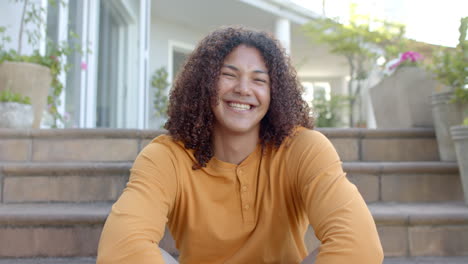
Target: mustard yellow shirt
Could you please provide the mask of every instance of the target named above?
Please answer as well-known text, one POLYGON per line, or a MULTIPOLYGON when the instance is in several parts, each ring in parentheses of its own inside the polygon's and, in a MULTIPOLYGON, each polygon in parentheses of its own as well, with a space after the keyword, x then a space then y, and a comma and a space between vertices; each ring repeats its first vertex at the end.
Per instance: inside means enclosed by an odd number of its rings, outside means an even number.
POLYGON ((176 142, 168 135, 159 136, 143 149, 134 163, 129 181, 121 196, 114 205, 104 227, 99 245, 97 263, 124 263, 153 264, 164 263, 158 245, 167 224, 175 240, 180 253, 179 263, 299 263, 308 255, 303 240, 308 224, 312 225, 321 244, 315 264, 372 264, 382 263, 383 257, 382 249, 373 219, 362 197, 355 186, 346 179, 341 162, 334 148, 327 138, 317 131, 299 128, 294 135, 284 141, 279 148, 266 147, 263 151, 260 145, 239 165, 228 163, 212 158, 204 169, 192 170, 194 160, 193 151, 185 149, 182 143, 176 142))

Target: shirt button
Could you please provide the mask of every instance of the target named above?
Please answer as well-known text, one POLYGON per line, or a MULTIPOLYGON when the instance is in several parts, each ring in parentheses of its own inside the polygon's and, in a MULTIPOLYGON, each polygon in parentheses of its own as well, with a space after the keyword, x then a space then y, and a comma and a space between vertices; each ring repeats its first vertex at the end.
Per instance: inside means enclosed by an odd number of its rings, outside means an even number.
POLYGON ((245 184, 244 187, 243 185, 241 190, 243 191, 241 192, 246 192, 248 188, 247 187, 245 184))
POLYGON ((248 205, 247 203, 244 207, 244 210, 248 210, 250 207, 249 203, 248 205))

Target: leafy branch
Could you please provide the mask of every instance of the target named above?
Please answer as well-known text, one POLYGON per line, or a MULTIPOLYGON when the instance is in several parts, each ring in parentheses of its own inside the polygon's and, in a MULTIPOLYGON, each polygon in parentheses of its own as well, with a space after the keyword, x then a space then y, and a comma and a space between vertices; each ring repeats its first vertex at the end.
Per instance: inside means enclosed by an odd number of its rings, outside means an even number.
POLYGON ((371 19, 369 16, 359 15, 355 13, 356 6, 352 5, 350 10, 351 14, 350 20, 348 24, 340 24, 336 20, 328 18, 321 18, 315 19, 304 26, 305 33, 312 39, 319 43, 327 44, 330 49, 330 52, 344 57, 348 63, 350 80, 348 83, 349 119, 349 125, 353 126, 355 122, 353 114, 356 102, 358 99, 362 89, 363 81, 367 79, 369 72, 376 63, 378 57, 383 56, 387 61, 401 52, 406 44, 404 37, 405 29, 404 25, 383 20, 371 19))

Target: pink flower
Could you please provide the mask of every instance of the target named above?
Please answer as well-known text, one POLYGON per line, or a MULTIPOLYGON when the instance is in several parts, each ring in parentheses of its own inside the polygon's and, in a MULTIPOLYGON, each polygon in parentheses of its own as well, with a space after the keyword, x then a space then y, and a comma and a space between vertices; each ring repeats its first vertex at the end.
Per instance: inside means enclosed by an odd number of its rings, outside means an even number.
POLYGON ((409 61, 415 63, 418 61, 423 59, 423 56, 417 52, 409 51, 402 53, 399 60, 399 61, 389 67, 390 70, 392 70, 396 68, 402 63, 406 61, 409 61))
POLYGON ((71 113, 65 112, 63 116, 63 118, 65 122, 69 122, 71 119, 71 115, 69 114, 71 113))
POLYGON ((81 61, 81 69, 83 70, 87 70, 88 65, 87 64, 87 63, 83 61, 82 63, 81 61))
POLYGON ((403 53, 401 57, 401 61, 408 60, 408 59, 412 61, 410 62, 415 62, 423 59, 423 56, 420 54, 416 52, 410 51, 406 51, 408 52, 403 53))

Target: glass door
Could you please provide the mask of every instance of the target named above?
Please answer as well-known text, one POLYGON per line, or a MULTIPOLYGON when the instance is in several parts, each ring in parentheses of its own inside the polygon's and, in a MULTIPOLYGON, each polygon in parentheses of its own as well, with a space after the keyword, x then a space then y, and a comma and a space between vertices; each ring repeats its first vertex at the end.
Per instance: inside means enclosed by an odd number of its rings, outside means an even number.
POLYGON ((142 63, 147 59, 140 55, 145 53, 141 44, 147 37, 141 34, 141 27, 149 26, 140 19, 147 14, 141 7, 141 2, 137 0, 101 0, 99 11, 99 33, 98 42, 99 48, 97 74, 96 101, 96 114, 95 127, 134 128, 141 127, 141 119, 146 117, 140 115, 139 107, 146 105, 140 99, 139 93, 146 91, 146 75, 140 73, 146 69, 142 63), (144 82, 138 79, 144 77, 144 82), (144 90, 139 86, 144 84, 144 90))

